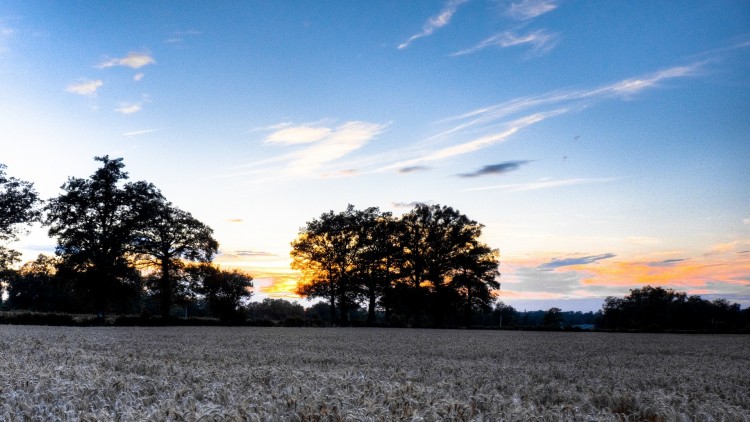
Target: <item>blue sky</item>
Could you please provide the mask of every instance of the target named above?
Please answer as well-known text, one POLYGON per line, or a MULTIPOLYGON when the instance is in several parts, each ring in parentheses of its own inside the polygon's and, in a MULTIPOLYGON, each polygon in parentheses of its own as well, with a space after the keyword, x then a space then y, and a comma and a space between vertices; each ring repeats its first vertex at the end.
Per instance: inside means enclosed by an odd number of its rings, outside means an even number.
MULTIPOLYGON (((415 202, 448 204, 485 225, 484 240, 501 253, 501 299, 519 308, 599 309, 603 298, 649 284, 750 304, 750 177, 747 160, 750 155, 750 3, 742 1, 673 1, 601 2, 537 0, 488 1, 482 0, 393 2, 2 2, 0 8, 0 160, 13 176, 33 181, 44 198, 55 196, 68 176, 87 177, 95 168, 94 155, 122 156, 133 179, 154 182, 168 199, 214 228, 222 249, 217 263, 244 268, 256 277, 257 297, 290 297, 297 275, 289 269, 289 245, 305 222, 329 210, 373 206, 399 214, 415 202)), ((41 228, 12 246, 24 251, 27 260, 54 247, 41 228)))

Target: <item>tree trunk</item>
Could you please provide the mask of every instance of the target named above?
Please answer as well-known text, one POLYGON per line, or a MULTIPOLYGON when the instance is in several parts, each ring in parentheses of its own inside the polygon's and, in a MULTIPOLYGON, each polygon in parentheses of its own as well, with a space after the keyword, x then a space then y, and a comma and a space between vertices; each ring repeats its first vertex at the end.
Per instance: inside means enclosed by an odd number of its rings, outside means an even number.
POLYGON ((472 291, 470 286, 467 286, 467 299, 466 318, 466 322, 467 326, 471 326, 472 320, 472 291))
POLYGON ((335 325, 336 323, 336 310, 335 299, 335 295, 331 294, 330 299, 330 315, 331 325, 335 325))
POLYGON ((369 296, 368 315, 367 321, 368 325, 373 325, 375 322, 375 305, 376 301, 375 282, 371 280, 369 292, 369 296))
POLYGON ((168 260, 163 260, 161 265, 161 269, 162 273, 159 282, 159 287, 161 295, 161 316, 165 319, 169 317, 169 312, 171 307, 172 297, 172 292, 169 273, 169 265, 168 260))

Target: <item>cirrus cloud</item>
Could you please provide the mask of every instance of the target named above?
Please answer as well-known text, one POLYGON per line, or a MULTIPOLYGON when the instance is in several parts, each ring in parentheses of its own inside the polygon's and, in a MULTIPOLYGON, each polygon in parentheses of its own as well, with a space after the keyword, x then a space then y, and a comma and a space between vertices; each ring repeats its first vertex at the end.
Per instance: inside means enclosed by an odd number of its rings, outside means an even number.
POLYGON ((150 55, 146 53, 142 53, 130 52, 126 57, 109 59, 104 61, 96 66, 99 68, 106 68, 118 66, 122 66, 137 69, 152 64, 156 63, 155 59, 150 55))
POLYGON ((449 0, 439 14, 429 19, 423 26, 422 31, 412 36, 398 46, 398 49, 404 49, 410 45, 410 43, 417 39, 431 35, 435 30, 443 27, 449 24, 459 5, 469 0, 449 0))
POLYGON ((89 96, 95 95, 96 91, 104 85, 103 80, 85 80, 77 83, 71 84, 66 87, 66 91, 72 93, 80 95, 89 96))

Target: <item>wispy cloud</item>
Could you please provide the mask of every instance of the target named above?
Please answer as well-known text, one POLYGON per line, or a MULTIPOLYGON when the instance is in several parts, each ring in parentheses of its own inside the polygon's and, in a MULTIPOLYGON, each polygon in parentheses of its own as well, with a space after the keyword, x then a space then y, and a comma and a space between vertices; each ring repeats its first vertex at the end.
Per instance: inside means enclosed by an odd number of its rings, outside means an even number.
POLYGON ((305 126, 287 127, 279 129, 268 135, 264 142, 267 144, 279 144, 288 145, 312 143, 323 139, 330 135, 333 131, 333 129, 328 127, 317 127, 305 126))
POLYGON ((550 111, 531 114, 506 123, 503 130, 475 138, 463 143, 443 148, 419 158, 402 161, 382 168, 379 170, 389 170, 417 166, 423 163, 432 161, 441 160, 474 152, 502 142, 520 130, 526 127, 542 121, 546 119, 566 112, 565 108, 550 111))
MULTIPOLYGON (((436 123, 449 126, 422 141, 418 144, 381 158, 381 162, 397 156, 397 161, 376 167, 374 172, 401 171, 401 169, 419 169, 429 163, 479 151, 506 141, 522 129, 542 122, 550 118, 586 109, 598 102, 610 99, 632 99, 638 94, 660 87, 668 81, 699 75, 709 61, 701 61, 681 66, 677 66, 632 78, 625 79, 606 85, 580 90, 559 90, 532 97, 521 97, 444 119, 436 123), (403 159, 404 155, 414 157, 403 159), (437 144, 443 147, 436 149, 437 144), (450 142, 449 146, 442 146, 450 142)), ((472 189, 475 190, 502 189, 512 191, 531 190, 575 184, 605 182, 615 179, 569 179, 560 181, 546 181, 520 185, 505 185, 472 189)))
POLYGON ((398 173, 402 174, 406 174, 420 172, 430 170, 431 168, 427 166, 415 165, 416 166, 411 166, 405 167, 398 169, 398 173))
POLYGON ((438 15, 431 17, 423 26, 422 31, 414 35, 398 46, 398 49, 406 49, 414 40, 431 35, 434 31, 447 25, 450 21, 460 5, 469 0, 449 0, 438 15))
POLYGON ((244 250, 238 250, 236 251, 220 251, 220 255, 225 259, 237 258, 260 257, 277 257, 278 255, 273 253, 264 251, 244 250))
POLYGON ((113 110, 116 112, 123 114, 132 114, 138 112, 142 109, 142 105, 139 103, 132 103, 128 104, 124 104, 113 110))
POLYGON ((449 131, 453 132, 473 126, 490 123, 506 116, 534 108, 579 101, 592 101, 610 98, 628 98, 645 90, 658 87, 661 83, 669 80, 697 75, 705 65, 706 61, 701 61, 682 66, 677 66, 632 78, 625 79, 620 81, 586 90, 554 91, 534 97, 522 97, 495 105, 478 109, 447 119, 448 120, 467 120, 449 131))
POLYGON ((143 79, 144 75, 144 73, 138 73, 134 75, 133 78, 134 81, 141 81, 143 79))
POLYGON ((576 257, 572 257, 559 259, 554 259, 538 266, 539 269, 551 270, 562 267, 564 267, 591 264, 601 260, 612 258, 616 256, 614 253, 606 253, 605 254, 576 257))
POLYGON ((0 23, 0 53, 9 51, 8 42, 15 33, 15 30, 0 23))
POLYGON ((95 95, 96 91, 104 85, 103 80, 85 80, 77 83, 71 84, 66 87, 66 91, 69 92, 80 95, 89 96, 95 95))
POLYGON ((688 259, 682 258, 679 258, 675 259, 669 259, 658 261, 647 262, 646 265, 653 267, 668 267, 673 266, 679 263, 686 261, 688 259))
POLYGON ((552 11, 558 7, 556 0, 523 0, 518 3, 512 3, 508 9, 507 14, 514 19, 525 20, 533 18, 552 11))
POLYGON ((118 66, 122 66, 137 69, 152 64, 156 63, 155 59, 151 55, 144 53, 131 52, 126 57, 109 59, 104 61, 96 66, 99 68, 106 68, 118 66))
POLYGON ((162 130, 163 129, 149 129, 145 130, 135 131, 123 133, 123 136, 128 137, 130 137, 142 135, 162 130))
POLYGON ((188 30, 186 31, 176 31, 170 34, 168 38, 164 40, 164 43, 171 44, 180 44, 184 42, 187 37, 192 37, 201 35, 202 33, 201 31, 193 30, 188 30))
POLYGON ((576 178, 574 179, 552 180, 514 184, 508 184, 480 187, 468 188, 464 191, 475 191, 498 190, 506 192, 517 192, 537 190, 554 188, 566 186, 610 182, 618 179, 616 178, 576 178))
MULTIPOLYGON (((287 123, 267 127, 273 131, 264 138, 264 144, 275 147, 296 148, 294 151, 278 156, 259 161, 242 167, 247 168, 261 168, 256 171, 260 173, 270 171, 269 166, 273 166, 273 172, 278 173, 278 164, 286 162, 286 169, 284 173, 288 176, 308 175, 317 170, 326 164, 342 158, 363 147, 373 140, 387 128, 389 124, 381 124, 363 121, 349 121, 337 126, 321 123, 313 124, 309 123, 295 126, 287 123)), ((329 177, 351 176, 359 171, 349 166, 344 169, 332 172, 326 172, 320 176, 329 177)), ((254 131, 263 130, 260 128, 254 131)))
POLYGON ((750 285, 750 257, 735 255, 734 259, 706 257, 699 259, 684 260, 667 265, 655 265, 651 262, 633 261, 626 261, 611 263, 606 265, 592 266, 578 269, 584 270, 589 275, 580 281, 584 284, 590 286, 637 286, 646 284, 671 287, 681 290, 687 287, 705 287, 710 284, 717 290, 736 293, 747 290, 750 285))
POLYGON ((410 202, 391 202, 391 206, 394 208, 413 208, 421 204, 428 204, 428 205, 433 203, 433 201, 414 201, 410 202))
POLYGON ((474 53, 489 47, 497 47, 504 48, 520 46, 529 46, 530 48, 527 57, 539 56, 549 52, 557 43, 559 38, 558 34, 550 33, 544 30, 538 30, 530 33, 520 35, 510 31, 506 31, 492 36, 484 40, 475 46, 467 49, 461 50, 450 55, 459 56, 474 53))
POLYGON ((471 178, 489 175, 499 175, 520 169, 520 167, 531 162, 529 161, 508 161, 496 164, 487 165, 473 172, 460 174, 457 176, 465 178, 471 178))

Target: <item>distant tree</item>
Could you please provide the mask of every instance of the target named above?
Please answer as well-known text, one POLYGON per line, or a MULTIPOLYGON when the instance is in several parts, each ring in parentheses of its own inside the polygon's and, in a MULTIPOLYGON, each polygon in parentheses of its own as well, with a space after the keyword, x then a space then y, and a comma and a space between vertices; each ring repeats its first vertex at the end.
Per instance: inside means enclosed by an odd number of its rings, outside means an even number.
POLYGON ((188 292, 185 286, 180 286, 180 281, 184 280, 183 272, 186 261, 201 262, 205 263, 211 261, 218 248, 218 243, 212 236, 213 230, 184 211, 158 197, 149 202, 148 221, 138 226, 133 241, 133 251, 143 260, 158 270, 158 276, 149 284, 151 289, 160 299, 160 310, 163 318, 168 317, 172 305, 188 292))
POLYGON ((57 262, 55 258, 40 253, 36 260, 25 263, 9 281, 7 288, 8 298, 8 306, 12 309, 20 309, 46 312, 59 310, 66 302, 64 298, 65 292, 64 288, 59 284, 59 280, 55 278, 57 262))
POLYGON ((511 326, 516 324, 518 316, 518 312, 512 306, 508 305, 501 301, 498 301, 495 305, 493 312, 494 317, 496 325, 501 326, 511 326))
POLYGON ((293 318, 302 319, 305 315, 304 307, 296 302, 292 302, 282 299, 267 298, 260 302, 252 302, 247 304, 246 308, 249 318, 257 320, 261 320, 282 321, 293 318))
POLYGON ((45 223, 49 228, 49 236, 57 238, 56 254, 61 258, 61 271, 75 280, 76 288, 81 300, 88 302, 97 313, 102 314, 107 311, 108 305, 125 304, 127 298, 140 293, 140 277, 133 265, 131 257, 134 252, 134 241, 137 231, 151 220, 146 212, 152 209, 148 204, 163 199, 160 193, 152 184, 142 181, 124 183, 129 175, 123 171, 124 165, 121 158, 113 159, 106 156, 94 158, 103 164, 87 179, 71 177, 62 187, 64 193, 48 201, 45 223))
POLYGON ((38 195, 34 188, 32 183, 8 176, 5 171, 6 165, 0 164, 0 271, 6 270, 20 259, 20 253, 5 247, 2 243, 17 240, 19 234, 23 233, 23 227, 39 219, 39 210, 35 208, 39 201, 38 195))
POLYGON ((247 301, 252 295, 250 289, 253 285, 251 276, 237 270, 226 271, 210 264, 191 265, 188 270, 196 292, 204 297, 212 314, 224 320, 234 320, 241 317, 243 302, 247 301))
POLYGON ((698 296, 689 296, 685 293, 659 287, 645 286, 639 289, 631 289, 629 294, 623 298, 607 297, 603 305, 601 318, 602 324, 605 328, 658 331, 665 330, 706 330, 713 331, 736 330, 743 328, 742 315, 739 304, 731 304, 723 299, 712 301, 703 300, 698 296))
POLYGON ((318 302, 305 309, 305 315, 308 320, 317 321, 323 321, 330 320, 330 304, 323 302, 318 302))
POLYGON ((561 309, 556 307, 552 307, 544 314, 543 321, 544 326, 550 328, 560 328, 562 323, 563 318, 561 309))

